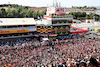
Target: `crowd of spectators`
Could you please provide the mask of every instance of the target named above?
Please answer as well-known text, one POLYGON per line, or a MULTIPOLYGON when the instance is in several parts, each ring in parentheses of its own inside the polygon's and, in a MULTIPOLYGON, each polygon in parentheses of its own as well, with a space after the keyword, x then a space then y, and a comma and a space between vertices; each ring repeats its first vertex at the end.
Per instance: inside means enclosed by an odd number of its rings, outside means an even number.
POLYGON ((16 42, 8 42, 4 44, 3 42, 1 46, 0 47, 0 67, 100 67, 100 41, 97 41, 89 39, 83 38, 78 39, 76 38, 72 38, 74 39, 69 39, 57 41, 50 43, 51 42, 47 43, 40 43, 39 41, 35 40, 31 41, 28 39, 16 40, 16 42), (11 44, 13 45, 10 45, 11 44))

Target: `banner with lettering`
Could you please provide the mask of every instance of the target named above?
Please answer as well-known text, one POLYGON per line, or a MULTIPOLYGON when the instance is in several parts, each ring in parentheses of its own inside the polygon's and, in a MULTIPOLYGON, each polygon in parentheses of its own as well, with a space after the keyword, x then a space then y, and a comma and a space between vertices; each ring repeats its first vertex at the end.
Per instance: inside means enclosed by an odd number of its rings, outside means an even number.
POLYGON ((29 30, 12 30, 8 31, 0 31, 0 34, 5 34, 14 33, 18 33, 29 32, 29 30))

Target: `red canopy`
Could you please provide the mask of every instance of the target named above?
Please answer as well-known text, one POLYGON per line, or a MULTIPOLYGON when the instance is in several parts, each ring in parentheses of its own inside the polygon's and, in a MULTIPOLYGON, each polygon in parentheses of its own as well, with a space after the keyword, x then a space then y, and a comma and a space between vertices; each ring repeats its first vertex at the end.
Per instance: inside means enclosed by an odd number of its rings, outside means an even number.
POLYGON ((80 28, 79 28, 71 26, 69 27, 80 30, 82 31, 71 32, 72 34, 81 33, 86 33, 88 31, 80 28))

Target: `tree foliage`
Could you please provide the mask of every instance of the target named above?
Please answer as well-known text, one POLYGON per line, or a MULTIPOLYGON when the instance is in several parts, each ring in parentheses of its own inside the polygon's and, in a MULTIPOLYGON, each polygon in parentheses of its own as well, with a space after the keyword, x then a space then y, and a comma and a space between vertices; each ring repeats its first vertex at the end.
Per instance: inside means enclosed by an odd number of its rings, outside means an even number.
POLYGON ((86 13, 84 12, 71 12, 68 14, 73 15, 74 20, 75 19, 79 19, 79 17, 84 17, 85 18, 86 17, 86 13))
POLYGON ((42 15, 46 14, 46 10, 41 10, 43 11, 37 10, 39 11, 28 10, 28 6, 20 7, 16 7, 16 5, 12 5, 12 6, 17 8, 14 9, 10 8, 9 7, 6 11, 5 8, 1 8, 0 11, 0 18, 26 18, 24 17, 31 18, 36 18, 40 16, 44 16, 42 15))
POLYGON ((96 14, 92 13, 91 12, 88 16, 86 13, 87 12, 71 12, 68 14, 73 15, 73 18, 79 20, 92 19, 93 19, 93 16, 95 16, 95 20, 98 21, 100 16, 96 14))
POLYGON ((76 8, 80 9, 84 8, 91 9, 98 9, 96 7, 90 6, 92 7, 84 6, 82 7, 72 6, 72 8, 76 8))
POLYGON ((93 17, 94 17, 96 21, 100 21, 99 20, 100 15, 94 14, 95 13, 91 13, 88 15, 88 19, 93 19, 93 17))

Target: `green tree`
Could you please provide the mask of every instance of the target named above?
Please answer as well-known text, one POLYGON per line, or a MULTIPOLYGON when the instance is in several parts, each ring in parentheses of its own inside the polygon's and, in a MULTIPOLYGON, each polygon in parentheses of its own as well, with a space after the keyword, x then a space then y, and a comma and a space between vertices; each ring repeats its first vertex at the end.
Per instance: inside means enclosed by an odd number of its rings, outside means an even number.
POLYGON ((12 12, 11 8, 8 8, 7 11, 7 17, 11 17, 12 16, 12 12))
POLYGON ((37 11, 33 11, 35 12, 33 13, 35 20, 37 17, 37 11))
POLYGON ((28 10, 26 14, 26 17, 33 17, 33 11, 29 10, 28 10))
POLYGON ((28 9, 24 7, 18 7, 20 8, 16 8, 16 13, 17 15, 15 16, 21 18, 26 17, 26 12, 27 14, 28 9))
POLYGON ((19 10, 17 8, 15 11, 15 18, 19 18, 20 14, 19 10))
POLYGON ((92 6, 91 9, 97 9, 97 8, 92 6))
POLYGON ((40 16, 42 16, 46 14, 46 10, 43 10, 39 12, 40 16))
POLYGON ((94 13, 90 13, 88 16, 88 19, 93 19, 94 13))
POLYGON ((40 16, 40 12, 41 11, 37 10, 37 17, 40 16))
POLYGON ((82 12, 81 15, 81 17, 86 17, 86 12, 82 12))
POLYGON ((86 12, 71 12, 68 14, 73 15, 73 18, 76 19, 81 19, 79 18, 83 17, 85 18, 86 16, 86 12))
POLYGON ((77 17, 81 17, 82 16, 81 12, 77 12, 76 15, 77 17))
POLYGON ((97 21, 99 21, 99 18, 100 16, 96 14, 94 14, 96 22, 97 21))
POLYGON ((76 16, 76 12, 70 12, 69 15, 73 15, 73 18, 76 19, 77 17, 76 16))
POLYGON ((10 6, 14 8, 18 6, 16 4, 12 4, 12 5, 10 6))
POLYGON ((11 10, 9 7, 7 10, 7 17, 10 18, 15 18, 16 16, 16 11, 15 10, 11 10))
POLYGON ((5 18, 3 17, 7 17, 7 14, 5 9, 3 8, 1 8, 0 11, 0 17, 5 18))
POLYGON ((83 7, 78 7, 80 9, 83 7))
POLYGON ((72 8, 77 8, 74 6, 72 6, 72 8))
POLYGON ((14 10, 12 10, 12 17, 15 18, 16 16, 16 11, 14 10))
POLYGON ((85 8, 87 8, 87 6, 82 7, 85 8))

